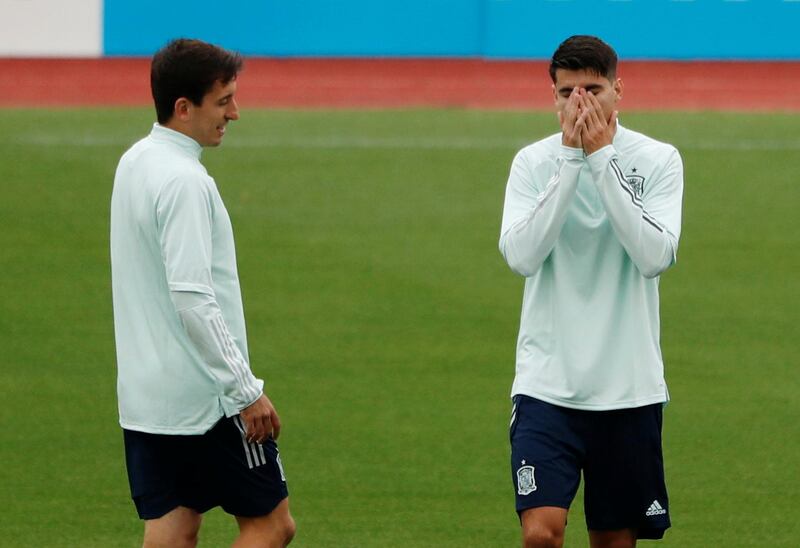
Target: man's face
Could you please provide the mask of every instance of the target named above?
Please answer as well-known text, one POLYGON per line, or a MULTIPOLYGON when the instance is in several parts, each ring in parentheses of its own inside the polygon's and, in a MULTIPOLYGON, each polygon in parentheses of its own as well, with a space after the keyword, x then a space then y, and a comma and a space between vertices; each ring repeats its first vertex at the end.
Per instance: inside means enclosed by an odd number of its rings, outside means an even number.
POLYGON ((584 69, 578 70, 557 69, 555 74, 556 80, 553 86, 554 96, 557 111, 562 112, 570 95, 575 88, 582 88, 591 93, 599 100, 604 116, 607 121, 615 109, 617 102, 621 99, 623 90, 622 81, 617 78, 613 82, 605 77, 584 69))
POLYGON ((221 81, 216 81, 211 89, 203 98, 201 105, 188 104, 191 114, 188 121, 188 134, 202 146, 207 147, 218 146, 222 141, 228 122, 239 118, 238 106, 234 97, 237 86, 235 78, 223 85, 221 81))

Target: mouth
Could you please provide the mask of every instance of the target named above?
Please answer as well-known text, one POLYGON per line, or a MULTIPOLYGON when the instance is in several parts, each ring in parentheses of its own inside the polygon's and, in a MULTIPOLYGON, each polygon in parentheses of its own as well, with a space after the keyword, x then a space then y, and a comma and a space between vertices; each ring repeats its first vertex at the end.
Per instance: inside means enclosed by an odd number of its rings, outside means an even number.
POLYGON ((217 128, 216 128, 220 136, 223 136, 225 133, 226 129, 226 125, 220 125, 222 126, 217 126, 217 128))

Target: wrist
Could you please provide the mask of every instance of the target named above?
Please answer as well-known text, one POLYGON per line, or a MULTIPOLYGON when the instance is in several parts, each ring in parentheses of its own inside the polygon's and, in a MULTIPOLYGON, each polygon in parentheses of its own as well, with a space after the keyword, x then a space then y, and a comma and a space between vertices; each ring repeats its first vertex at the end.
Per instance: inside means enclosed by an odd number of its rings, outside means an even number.
POLYGON ((605 155, 607 150, 609 155, 613 154, 614 150, 612 144, 606 144, 598 147, 591 151, 585 150, 587 160, 591 158, 597 158, 601 157, 605 155))
POLYGON ((576 148, 581 149, 582 145, 580 137, 574 139, 570 139, 565 132, 562 132, 562 145, 566 147, 572 148, 576 148))
POLYGON ((607 142, 599 143, 595 144, 585 143, 583 148, 587 156, 589 156, 607 147, 612 145, 611 141, 607 142))
POLYGON ((254 399, 252 401, 248 402, 245 404, 240 408, 240 412, 244 411, 251 407, 252 406, 257 402, 264 396, 264 392, 260 392, 258 396, 254 399))

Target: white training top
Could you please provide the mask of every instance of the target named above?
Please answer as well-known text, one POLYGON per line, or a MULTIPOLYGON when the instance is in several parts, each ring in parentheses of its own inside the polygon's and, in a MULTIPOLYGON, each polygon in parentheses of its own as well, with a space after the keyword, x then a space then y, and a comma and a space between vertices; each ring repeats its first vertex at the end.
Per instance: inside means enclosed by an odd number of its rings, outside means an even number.
POLYGON ((164 434, 200 434, 210 429, 222 416, 234 416, 262 395, 263 381, 256 379, 249 368, 245 326, 231 223, 215 183, 200 162, 201 146, 188 136, 155 123, 150 135, 135 144, 121 158, 116 173, 111 203, 111 255, 113 302, 117 354, 120 425, 125 429, 164 434))
POLYGON ((643 406, 668 400, 659 340, 658 275, 675 262, 680 233, 683 174, 681 158, 675 148, 619 126, 612 144, 586 157, 583 150, 562 146, 560 133, 523 148, 514 159, 507 186, 499 247, 511 270, 526 277, 516 357, 516 374, 511 395, 523 394, 563 407, 590 410, 605 410, 643 406))

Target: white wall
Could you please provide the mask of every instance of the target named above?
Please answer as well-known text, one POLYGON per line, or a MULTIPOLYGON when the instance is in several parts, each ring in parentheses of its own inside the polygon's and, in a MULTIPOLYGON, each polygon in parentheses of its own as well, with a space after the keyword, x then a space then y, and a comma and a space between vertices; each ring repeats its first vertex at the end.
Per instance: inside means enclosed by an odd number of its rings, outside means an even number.
POLYGON ((96 57, 102 55, 103 50, 102 13, 103 0, 0 0, 0 56, 11 57, 96 57))

